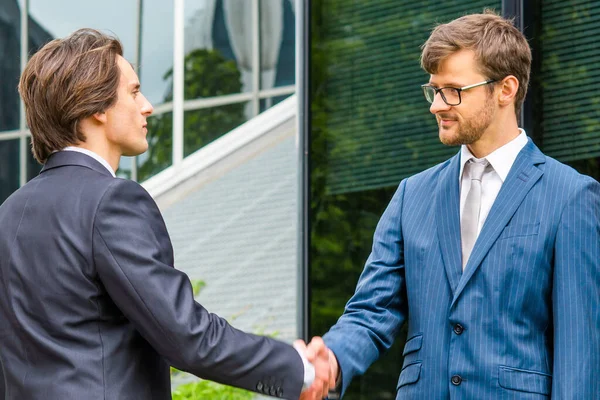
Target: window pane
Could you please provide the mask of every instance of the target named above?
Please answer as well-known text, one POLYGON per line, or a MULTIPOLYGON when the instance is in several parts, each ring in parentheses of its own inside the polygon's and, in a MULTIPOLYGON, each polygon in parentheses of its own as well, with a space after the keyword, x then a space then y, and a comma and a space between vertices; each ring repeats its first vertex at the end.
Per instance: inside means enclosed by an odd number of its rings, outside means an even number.
POLYGON ((597 91, 600 78, 600 48, 597 37, 600 32, 600 3, 596 0, 581 0, 564 2, 541 2, 542 35, 539 40, 541 55, 541 72, 532 76, 533 80, 541 89, 542 109, 535 115, 541 115, 540 121, 542 137, 541 143, 543 151, 548 155, 578 167, 579 171, 590 173, 598 179, 598 159, 600 155, 600 98, 597 91))
MULTIPOLYGON (((103 0, 101 6, 93 2, 83 2, 79 0, 29 0, 29 10, 31 19, 37 21, 37 29, 40 39, 34 46, 30 46, 30 50, 36 50, 47 41, 44 37, 55 38, 63 37, 80 28, 94 28, 114 34, 120 39, 124 47, 124 56, 130 63, 134 61, 136 52, 135 48, 137 1, 133 0, 103 0)), ((29 36, 35 36, 31 32, 29 36)))
POLYGON ((252 45, 253 41, 252 30, 252 2, 235 0, 185 0, 185 52, 186 56, 185 69, 185 99, 191 99, 252 91, 252 45))
POLYGON ((242 124, 247 120, 244 112, 247 102, 233 104, 197 110, 186 111, 184 119, 184 156, 187 156, 197 150, 242 124))
POLYGON ((172 79, 173 57, 173 22, 174 18, 173 1, 157 0, 144 0, 142 11, 141 58, 139 69, 142 91, 148 100, 155 106, 162 103, 172 101, 172 79))
POLYGON ((134 161, 134 157, 121 157, 119 164, 118 170, 116 172, 116 176, 122 178, 127 179, 131 179, 132 169, 132 164, 134 161))
MULTIPOLYGON (((459 149, 445 147, 439 141, 435 119, 429 112, 429 104, 424 97, 420 85, 427 82, 430 77, 419 67, 420 47, 428 37, 433 26, 471 12, 481 12, 485 6, 501 10, 500 0, 459 1, 437 0, 412 1, 401 0, 357 1, 337 0, 313 0, 311 4, 310 107, 307 111, 310 119, 310 199, 309 203, 310 317, 309 336, 322 335, 335 323, 355 289, 357 281, 371 248, 373 233, 377 223, 401 179, 442 161, 459 149)), ((365 376, 353 381, 344 399, 395 399, 396 385, 402 364, 402 353, 406 332, 405 325, 388 354, 372 365, 365 376)))
POLYGON ((271 107, 275 105, 289 97, 292 94, 285 94, 287 95, 276 96, 263 99, 260 100, 260 111, 261 113, 271 107))
POLYGON ((172 141, 173 119, 172 112, 169 112, 155 116, 152 116, 147 119, 148 125, 148 133, 147 138, 149 145, 147 152, 137 157, 138 169, 138 181, 143 181, 147 179, 168 167, 172 164, 172 141))
POLYGON ((274 87, 295 85, 295 21, 294 0, 261 0, 260 14, 261 28, 260 33, 261 63, 261 90, 270 89, 274 87))
POLYGON ((19 150, 20 139, 15 139, 13 140, 0 140, 0 204, 4 202, 9 195, 19 188, 19 159, 20 161, 19 150))
POLYGON ((14 130, 19 129, 19 97, 17 89, 20 73, 20 28, 20 7, 15 0, 3 2, 2 9, 4 16, 0 25, 2 34, 0 36, 0 54, 2 54, 2 60, 0 63, 0 92, 0 132, 8 130, 14 130))

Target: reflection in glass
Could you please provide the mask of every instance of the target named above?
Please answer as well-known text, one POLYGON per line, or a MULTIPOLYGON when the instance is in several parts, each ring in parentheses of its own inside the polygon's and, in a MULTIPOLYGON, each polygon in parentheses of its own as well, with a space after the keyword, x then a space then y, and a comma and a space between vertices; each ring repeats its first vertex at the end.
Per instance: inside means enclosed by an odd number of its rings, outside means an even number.
MULTIPOLYGON (((253 35, 253 2, 244 0, 187 0, 184 13, 187 17, 185 32, 185 54, 198 49, 212 50, 222 55, 226 60, 234 60, 241 74, 241 92, 253 91, 253 44, 255 39, 253 35)), ((294 0, 259 0, 260 38, 260 50, 258 55, 260 67, 260 88, 262 89, 295 84, 295 23, 294 0)))
MULTIPOLYGON (((137 5, 135 1, 109 0, 103 0, 100 5, 94 2, 83 2, 79 0, 29 0, 29 17, 37 21, 41 29, 45 30, 53 39, 66 36, 80 28, 92 28, 111 33, 120 39, 124 47, 124 57, 132 63, 135 59, 136 50, 135 46, 137 5)), ((34 53, 42 42, 35 46, 30 46, 30 54, 34 53)))
MULTIPOLYGON (((252 46, 253 42, 252 29, 252 2, 235 0, 186 0, 185 5, 186 24, 185 31, 185 43, 184 47, 186 56, 198 50, 203 50, 207 53, 222 58, 224 62, 231 61, 240 74, 237 93, 253 91, 252 78, 252 46)), ((193 99, 199 97, 207 97, 202 93, 186 93, 186 99, 193 99)), ((186 83, 190 69, 186 64, 186 83)), ((225 92, 221 94, 228 94, 233 92, 225 92)))
POLYGON ((127 179, 131 179, 132 173, 132 164, 134 161, 134 157, 121 157, 119 164, 118 170, 116 172, 116 176, 122 178, 127 179))
POLYGON ((295 23, 294 0, 261 0, 260 14, 261 28, 260 32, 261 52, 260 56, 261 74, 260 78, 261 84, 261 90, 269 89, 275 87, 295 85, 295 23))
POLYGON ((19 96, 17 91, 17 87, 20 74, 20 8, 16 0, 2 1, 2 8, 0 16, 0 25, 2 28, 0 38, 0 52, 2 56, 0 63, 0 105, 0 131, 14 130, 19 128, 19 96))
POLYGON ((196 49, 187 54, 184 61, 185 69, 184 94, 184 99, 192 99, 202 97, 210 97, 226 95, 240 92, 241 88, 240 73, 235 62, 224 58, 221 53, 216 50, 202 49, 196 49))
POLYGON ((285 94, 287 95, 276 96, 263 99, 260 100, 260 111, 261 113, 271 107, 275 105, 289 97, 292 94, 285 94))
POLYGON ((237 127, 246 121, 246 117, 244 111, 246 102, 196 110, 186 111, 184 118, 184 156, 187 156, 204 146, 237 127))
POLYGON ((565 163, 572 167, 582 174, 587 175, 592 177, 598 181, 600 181, 600 157, 592 157, 590 158, 584 158, 568 162, 565 163))
POLYGON ((4 202, 8 196, 18 189, 20 177, 19 176, 19 162, 20 158, 19 155, 20 139, 15 139, 13 140, 6 140, 0 141, 0 204, 4 202))
POLYGON ((597 92, 600 75, 600 47, 595 34, 599 26, 600 4, 596 1, 568 1, 555 4, 543 1, 540 7, 541 33, 539 40, 540 48, 540 71, 533 75, 533 83, 538 83, 540 90, 538 103, 543 106, 536 113, 541 133, 540 143, 544 153, 561 161, 581 165, 593 165, 600 156, 600 99, 597 92))
POLYGON ((172 87, 171 72, 168 79, 165 75, 172 70, 173 64, 173 2, 161 0, 144 0, 142 10, 141 57, 139 69, 142 91, 148 100, 155 106, 172 99, 172 87))
POLYGON ((147 120, 148 124, 148 131, 147 138, 149 146, 148 150, 144 154, 137 156, 138 176, 138 181, 141 182, 147 179, 170 166, 172 163, 172 147, 173 117, 172 112, 167 112, 162 114, 150 116, 147 120))

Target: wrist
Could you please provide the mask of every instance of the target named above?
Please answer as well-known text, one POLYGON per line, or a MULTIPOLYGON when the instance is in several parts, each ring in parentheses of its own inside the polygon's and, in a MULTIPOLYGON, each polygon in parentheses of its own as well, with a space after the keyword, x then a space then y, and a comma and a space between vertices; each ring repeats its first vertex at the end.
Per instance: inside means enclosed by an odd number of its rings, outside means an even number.
POLYGON ((329 353, 329 361, 331 374, 335 379, 335 384, 336 388, 338 387, 341 381, 341 371, 339 367, 339 364, 335 355, 332 350, 328 349, 329 353))

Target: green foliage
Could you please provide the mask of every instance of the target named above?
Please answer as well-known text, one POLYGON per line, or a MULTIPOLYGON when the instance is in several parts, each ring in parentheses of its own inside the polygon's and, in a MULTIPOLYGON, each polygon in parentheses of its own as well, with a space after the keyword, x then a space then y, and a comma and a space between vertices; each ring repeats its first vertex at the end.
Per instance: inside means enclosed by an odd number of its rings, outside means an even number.
POLYGON ((172 400, 202 400, 206 399, 225 400, 249 400, 254 398, 254 393, 240 389, 222 385, 209 381, 197 381, 178 386, 172 393, 172 400))
POLYGON ((200 293, 200 292, 206 285, 206 283, 202 280, 191 280, 194 297, 197 297, 200 293))

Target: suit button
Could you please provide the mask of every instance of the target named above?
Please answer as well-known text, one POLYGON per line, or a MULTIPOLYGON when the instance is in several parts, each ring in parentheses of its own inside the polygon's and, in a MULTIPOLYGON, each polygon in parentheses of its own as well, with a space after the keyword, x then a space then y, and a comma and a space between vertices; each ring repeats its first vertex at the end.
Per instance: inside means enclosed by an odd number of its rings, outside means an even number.
POLYGON ((462 378, 458 375, 453 375, 451 379, 452 384, 456 386, 460 385, 462 381, 462 378))
POLYGON ((262 381, 259 381, 256 386, 256 388, 258 392, 262 392, 264 385, 262 381))
POLYGON ((276 396, 277 392, 276 388, 273 386, 272 385, 269 389, 269 394, 272 396, 276 396))
POLYGON ((456 324, 453 329, 454 333, 457 335, 461 335, 464 331, 464 327, 460 324, 456 324))
POLYGON ((277 397, 283 398, 281 397, 283 397, 283 390, 280 386, 277 390, 277 397))

